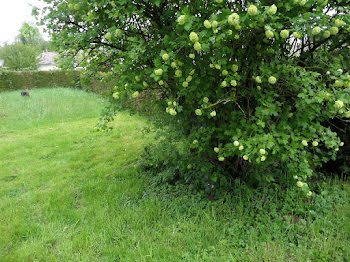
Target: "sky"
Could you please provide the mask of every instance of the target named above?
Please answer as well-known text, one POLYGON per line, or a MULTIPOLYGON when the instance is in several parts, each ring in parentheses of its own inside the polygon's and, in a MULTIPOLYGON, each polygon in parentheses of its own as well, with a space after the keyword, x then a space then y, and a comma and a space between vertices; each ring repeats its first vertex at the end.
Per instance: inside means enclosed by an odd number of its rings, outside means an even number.
MULTIPOLYGON (((11 44, 15 39, 15 38, 19 33, 20 28, 24 22, 29 22, 36 23, 35 18, 31 16, 32 9, 32 5, 40 7, 41 5, 39 0, 0 0, 0 45, 2 45, 6 42, 11 44)), ((47 35, 43 38, 47 39, 47 35)), ((42 28, 40 28, 40 29, 42 33, 42 28)))

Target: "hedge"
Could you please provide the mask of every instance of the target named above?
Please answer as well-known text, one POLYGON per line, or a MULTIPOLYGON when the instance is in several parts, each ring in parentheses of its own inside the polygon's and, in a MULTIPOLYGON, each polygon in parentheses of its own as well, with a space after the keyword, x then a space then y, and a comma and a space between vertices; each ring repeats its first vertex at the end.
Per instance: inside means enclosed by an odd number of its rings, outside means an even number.
POLYGON ((35 88, 62 87, 76 87, 91 91, 97 93, 104 93, 112 87, 112 83, 108 83, 99 80, 81 81, 81 71, 63 71, 59 70, 51 71, 16 71, 0 70, 0 92, 4 91, 17 90, 25 90, 35 88))

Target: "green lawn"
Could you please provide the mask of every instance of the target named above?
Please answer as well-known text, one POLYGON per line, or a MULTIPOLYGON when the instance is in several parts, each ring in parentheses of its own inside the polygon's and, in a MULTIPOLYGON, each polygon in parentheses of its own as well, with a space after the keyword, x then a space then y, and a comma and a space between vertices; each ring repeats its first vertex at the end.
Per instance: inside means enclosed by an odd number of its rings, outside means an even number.
POLYGON ((149 124, 144 118, 123 112, 117 114, 113 132, 106 133, 96 132, 93 128, 105 103, 100 97, 80 91, 64 89, 31 90, 31 98, 21 97, 19 92, 0 93, 0 261, 168 261, 348 261, 349 255, 349 187, 338 182, 333 186, 323 182, 314 189, 321 193, 306 201, 295 199, 298 194, 292 190, 286 191, 282 189, 253 191, 242 185, 231 196, 227 196, 224 203, 220 201, 212 202, 181 190, 154 193, 148 185, 147 178, 138 172, 138 164, 142 154, 143 146, 152 141, 152 135, 144 131, 149 124))

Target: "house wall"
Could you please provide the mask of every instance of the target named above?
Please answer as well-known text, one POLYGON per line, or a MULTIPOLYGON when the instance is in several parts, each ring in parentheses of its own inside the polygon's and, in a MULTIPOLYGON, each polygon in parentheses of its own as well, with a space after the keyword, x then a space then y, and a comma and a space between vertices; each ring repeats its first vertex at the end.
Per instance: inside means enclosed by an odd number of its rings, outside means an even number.
POLYGON ((38 70, 41 71, 45 71, 58 70, 59 68, 54 65, 39 65, 38 70))

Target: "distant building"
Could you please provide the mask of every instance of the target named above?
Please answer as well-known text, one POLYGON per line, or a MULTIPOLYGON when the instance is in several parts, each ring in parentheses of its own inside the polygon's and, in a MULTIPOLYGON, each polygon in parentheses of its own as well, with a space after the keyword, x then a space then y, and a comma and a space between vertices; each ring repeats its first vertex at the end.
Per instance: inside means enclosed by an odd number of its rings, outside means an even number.
POLYGON ((0 68, 3 68, 4 66, 4 60, 0 59, 0 68))
POLYGON ((37 58, 41 61, 37 64, 39 72, 40 71, 44 71, 57 70, 59 69, 56 64, 55 60, 58 56, 58 54, 54 52, 44 52, 37 58))

